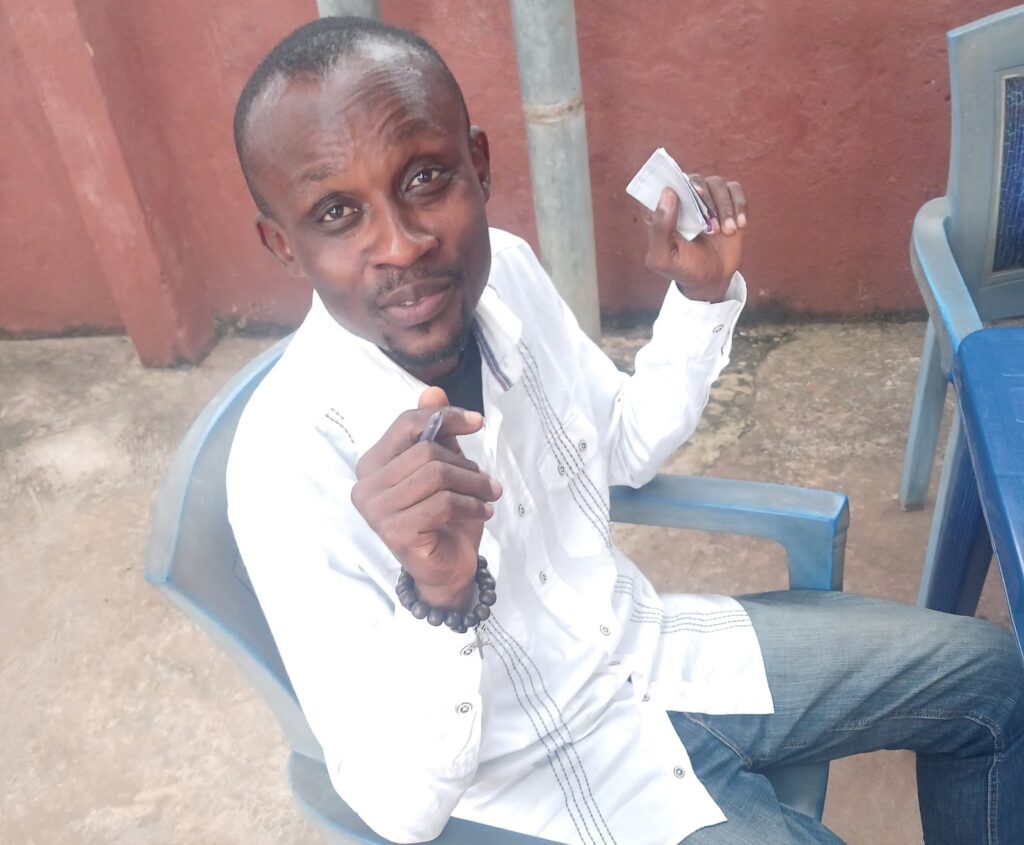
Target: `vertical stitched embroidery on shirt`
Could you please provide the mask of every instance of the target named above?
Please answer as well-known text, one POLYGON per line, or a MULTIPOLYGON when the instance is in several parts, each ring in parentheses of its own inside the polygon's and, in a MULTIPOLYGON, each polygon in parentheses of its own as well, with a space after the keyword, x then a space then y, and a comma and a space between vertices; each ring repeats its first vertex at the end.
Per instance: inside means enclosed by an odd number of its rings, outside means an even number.
POLYGON ((616 841, 605 821, 594 796, 584 766, 575 749, 572 736, 554 700, 548 692, 536 665, 518 642, 501 625, 492 614, 489 627, 492 645, 502 662, 511 683, 518 702, 530 721, 547 754, 549 764, 562 792, 566 807, 581 840, 593 844, 614 845, 616 841), (596 832, 596 838, 591 831, 592 826, 596 832))
POLYGON ((508 377, 501 369, 498 363, 495 355, 484 335, 477 325, 473 327, 474 334, 484 359, 492 373, 504 391, 507 392, 511 387, 512 382, 508 377))
MULTIPOLYGON (((599 499, 597 504, 586 488, 581 486, 574 477, 567 480, 567 488, 573 500, 581 512, 600 535, 607 548, 612 548, 607 523, 607 516, 599 499)), ((523 383, 527 393, 538 414, 546 440, 560 462, 565 463, 564 445, 553 432, 553 428, 542 405, 537 398, 536 385, 524 369, 523 383)))
POLYGON ((569 479, 567 486, 573 499, 583 514, 598 532, 609 551, 612 545, 608 521, 609 517, 607 504, 586 472, 573 444, 555 413, 544 388, 536 362, 525 343, 520 342, 520 350, 524 361, 523 384, 539 418, 547 441, 557 458, 562 464, 575 469, 575 474, 569 479))
POLYGON ((577 471, 577 476, 584 479, 589 489, 607 518, 607 510, 605 506, 603 497, 585 471, 585 466, 572 441, 566 432, 551 403, 543 383, 540 373, 540 369, 533 355, 525 343, 520 343, 522 353, 527 365, 526 370, 533 378, 538 389, 540 398, 549 420, 553 421, 554 425, 557 429, 557 434, 566 450, 567 462, 573 465, 577 471))

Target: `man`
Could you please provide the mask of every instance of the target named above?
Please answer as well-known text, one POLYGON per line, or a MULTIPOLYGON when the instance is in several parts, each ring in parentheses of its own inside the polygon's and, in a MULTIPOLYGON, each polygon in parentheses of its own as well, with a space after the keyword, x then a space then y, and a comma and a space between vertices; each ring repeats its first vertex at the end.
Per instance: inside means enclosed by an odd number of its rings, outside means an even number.
POLYGON ((398 843, 431 839, 452 815, 576 844, 837 842, 821 824, 779 804, 762 772, 774 765, 825 759, 882 747, 917 749, 922 813, 929 842, 1024 842, 1017 797, 1023 783, 1024 675, 1012 638, 988 624, 840 594, 792 593, 748 597, 660 596, 613 545, 608 532, 608 484, 643 484, 694 428, 714 380, 726 363, 746 285, 737 271, 747 210, 740 186, 713 177, 698 183, 718 217, 715 232, 689 243, 674 234, 677 198, 669 191, 649 224, 648 266, 674 280, 632 378, 620 373, 578 327, 525 242, 486 226, 490 178, 487 137, 469 121, 459 87, 434 49, 411 33, 364 20, 318 20, 287 37, 260 65, 240 98, 235 125, 240 160, 259 210, 257 226, 263 245, 316 292, 309 316, 245 410, 228 469, 230 515, 240 549, 304 712, 321 744, 335 789, 373 828, 398 843))

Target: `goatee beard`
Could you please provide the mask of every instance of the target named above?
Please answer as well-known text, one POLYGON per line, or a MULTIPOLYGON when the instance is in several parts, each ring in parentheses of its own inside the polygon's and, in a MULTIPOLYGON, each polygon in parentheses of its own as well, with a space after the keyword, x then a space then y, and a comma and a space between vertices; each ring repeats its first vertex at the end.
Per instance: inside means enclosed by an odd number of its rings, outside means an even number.
POLYGON ((450 359, 458 360, 465 348, 470 333, 472 329, 472 320, 463 320, 457 332, 448 343, 443 346, 425 353, 420 354, 410 353, 398 348, 390 348, 382 350, 388 357, 405 370, 413 372, 426 368, 450 359))

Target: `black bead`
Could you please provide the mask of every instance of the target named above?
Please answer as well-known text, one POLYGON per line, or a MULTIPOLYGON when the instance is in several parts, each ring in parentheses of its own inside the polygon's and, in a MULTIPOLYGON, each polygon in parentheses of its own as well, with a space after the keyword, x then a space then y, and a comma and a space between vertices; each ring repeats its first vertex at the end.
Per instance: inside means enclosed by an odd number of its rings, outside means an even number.
POLYGON ((475 627, 479 622, 479 620, 476 615, 472 612, 467 612, 463 617, 463 624, 467 629, 475 627))
POLYGON ((472 613, 481 621, 488 619, 491 614, 490 608, 482 604, 477 604, 473 609, 472 613))
POLYGON ((413 616, 418 619, 424 619, 427 615, 429 610, 426 604, 421 600, 417 600, 409 609, 413 616))
POLYGON ((463 634, 467 632, 468 628, 464 625, 461 625, 453 629, 456 633, 463 634))
POLYGON ((434 626, 438 626, 442 624, 445 618, 445 612, 439 608, 431 608, 427 615, 427 620, 430 625, 434 626))
POLYGON ((478 556, 477 565, 478 570, 486 570, 488 565, 486 559, 482 556, 478 556))
POLYGON ((494 605, 496 601, 496 593, 492 590, 481 590, 478 597, 480 604, 482 604, 489 607, 494 605))
POLYGON ((449 628, 456 629, 462 622, 462 613, 455 611, 449 611, 445 617, 444 622, 449 628))
POLYGON ((496 587, 496 582, 492 575, 487 571, 478 571, 476 578, 476 582, 479 588, 482 589, 492 590, 496 587))
POLYGON ((415 589, 408 590, 398 594, 400 604, 406 609, 409 609, 420 599, 415 589))

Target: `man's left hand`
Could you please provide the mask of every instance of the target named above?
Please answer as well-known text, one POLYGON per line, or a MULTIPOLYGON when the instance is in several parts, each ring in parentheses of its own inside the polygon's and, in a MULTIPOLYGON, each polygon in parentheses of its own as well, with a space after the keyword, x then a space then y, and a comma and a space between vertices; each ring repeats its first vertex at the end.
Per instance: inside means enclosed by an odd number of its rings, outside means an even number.
POLYGON ((742 187, 738 182, 725 180, 717 176, 705 177, 691 173, 690 179, 713 214, 712 232, 688 241, 675 230, 680 200, 671 188, 664 189, 657 209, 648 222, 649 246, 645 264, 648 268, 675 281, 688 299, 718 303, 723 300, 733 275, 739 269, 742 246, 742 231, 746 226, 746 202, 742 187))

